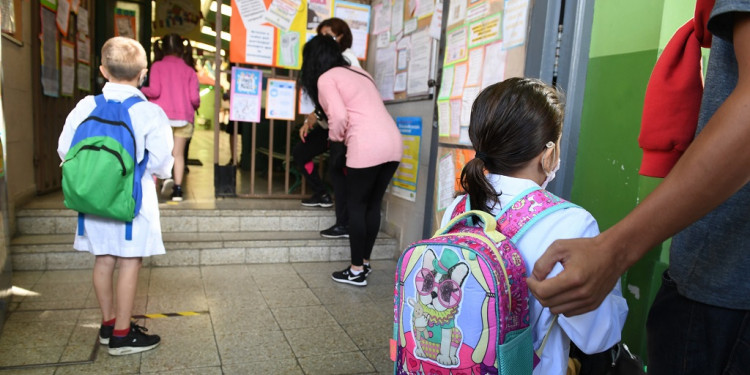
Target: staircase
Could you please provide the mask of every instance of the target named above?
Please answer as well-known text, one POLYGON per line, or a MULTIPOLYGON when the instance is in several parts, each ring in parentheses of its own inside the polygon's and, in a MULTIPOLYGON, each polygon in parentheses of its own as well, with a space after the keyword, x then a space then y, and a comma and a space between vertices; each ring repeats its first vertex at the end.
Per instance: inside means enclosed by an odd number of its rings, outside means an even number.
MULTIPOLYGON (((220 199, 206 207, 192 207, 184 202, 179 205, 161 204, 161 225, 167 254, 144 259, 144 266, 160 267, 179 266, 195 266, 229 264, 347 261, 351 258, 348 239, 328 239, 320 236, 319 231, 335 224, 334 209, 306 208, 299 205, 299 201, 283 200, 220 199)), ((17 233, 11 241, 11 256, 14 270, 46 270, 89 269, 93 267, 94 258, 90 253, 77 251, 72 248, 77 219, 77 213, 62 207, 61 202, 58 208, 24 208, 17 211, 16 216, 17 233)), ((397 251, 398 241, 382 233, 378 236, 371 259, 393 259, 397 251)))

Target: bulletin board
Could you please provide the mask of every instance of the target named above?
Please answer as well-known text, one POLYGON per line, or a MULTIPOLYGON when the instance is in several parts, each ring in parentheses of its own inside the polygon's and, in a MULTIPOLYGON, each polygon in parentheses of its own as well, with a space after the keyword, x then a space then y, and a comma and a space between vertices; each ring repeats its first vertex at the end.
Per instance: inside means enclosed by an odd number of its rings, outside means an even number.
POLYGON ((462 0, 451 3, 446 31, 445 57, 442 63, 443 71, 437 103, 439 135, 441 144, 453 144, 470 145, 468 134, 471 106, 480 91, 490 85, 510 77, 523 76, 525 66, 527 26, 529 7, 528 0, 462 0))
POLYGON ((376 44, 375 57, 376 62, 373 74, 376 84, 384 101, 398 101, 418 97, 428 96, 434 92, 429 82, 435 78, 438 43, 441 36, 443 1, 439 0, 373 0, 373 16, 371 38, 376 44))
POLYGON ((527 51, 526 44, 529 31, 528 22, 531 3, 527 0, 451 0, 444 36, 445 40, 444 58, 441 62, 442 73, 438 88, 436 104, 439 137, 438 142, 432 230, 437 229, 445 210, 460 190, 460 175, 466 163, 475 157, 468 135, 471 108, 475 99, 482 89, 508 78, 524 75, 527 51))
MULTIPOLYGON (((321 21, 334 15, 346 21, 352 30, 354 38, 354 47, 364 45, 363 53, 368 43, 370 11, 370 5, 330 0, 231 0, 233 18, 230 18, 230 32, 232 39, 230 43, 229 62, 283 68, 297 70, 302 66, 302 50, 306 41, 315 35, 317 26, 321 21)), ((358 58, 363 59, 367 56, 358 53, 358 58)))

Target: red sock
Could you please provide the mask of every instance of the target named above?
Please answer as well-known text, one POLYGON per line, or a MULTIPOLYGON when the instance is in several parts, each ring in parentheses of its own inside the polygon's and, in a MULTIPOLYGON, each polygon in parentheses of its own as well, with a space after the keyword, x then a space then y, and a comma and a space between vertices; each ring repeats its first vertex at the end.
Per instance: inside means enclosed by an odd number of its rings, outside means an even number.
POLYGON ((105 321, 102 321, 102 325, 105 326, 114 326, 115 324, 116 319, 114 317, 113 319, 105 321))
POLYGON ((123 337, 127 336, 129 331, 130 331, 130 328, 125 328, 127 329, 117 330, 118 329, 113 330, 113 336, 119 337, 123 337))

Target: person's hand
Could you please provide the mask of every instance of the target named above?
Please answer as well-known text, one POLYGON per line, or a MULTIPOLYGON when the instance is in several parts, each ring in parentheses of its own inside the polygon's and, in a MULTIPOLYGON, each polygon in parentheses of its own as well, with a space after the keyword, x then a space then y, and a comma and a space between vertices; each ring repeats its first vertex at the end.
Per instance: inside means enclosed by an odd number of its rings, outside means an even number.
POLYGON ((553 314, 561 313, 567 316, 579 315, 596 309, 610 292, 626 269, 626 262, 622 259, 623 253, 622 249, 607 245, 606 239, 601 235, 593 238, 562 240, 555 241, 537 261, 534 266, 532 274, 527 280, 528 286, 533 294, 543 306, 548 307, 553 314), (564 269, 557 276, 544 280, 557 262, 561 263, 564 269))
POLYGON ((317 119, 313 113, 307 115, 302 125, 299 130, 299 135, 302 142, 304 143, 306 137, 309 132, 314 126, 317 121, 317 119))

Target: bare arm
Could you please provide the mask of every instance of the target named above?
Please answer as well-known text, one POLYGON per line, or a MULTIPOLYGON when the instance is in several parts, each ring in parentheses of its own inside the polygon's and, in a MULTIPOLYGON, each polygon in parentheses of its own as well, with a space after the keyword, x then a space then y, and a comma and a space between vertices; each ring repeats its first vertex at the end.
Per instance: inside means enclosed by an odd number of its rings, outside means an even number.
POLYGON ((595 238, 556 241, 536 263, 528 284, 532 292, 544 306, 550 307, 552 312, 576 315, 593 310, 601 303, 623 273, 654 246, 675 234, 714 209, 750 181, 750 61, 750 15, 741 15, 736 17, 733 34, 734 47, 738 62, 738 85, 712 117, 666 178, 647 198, 622 220, 595 238), (544 280, 557 261, 566 268, 558 276, 544 280))

